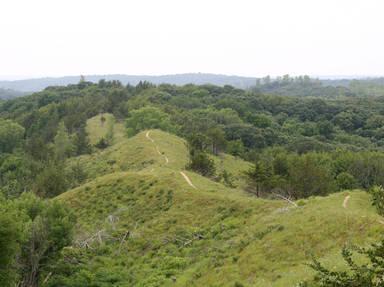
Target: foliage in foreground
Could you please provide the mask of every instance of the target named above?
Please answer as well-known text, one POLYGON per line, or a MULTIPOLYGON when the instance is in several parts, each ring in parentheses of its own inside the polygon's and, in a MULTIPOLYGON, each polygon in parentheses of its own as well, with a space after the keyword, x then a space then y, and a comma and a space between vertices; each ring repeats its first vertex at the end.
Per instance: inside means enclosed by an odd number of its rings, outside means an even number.
POLYGON ((380 242, 372 245, 368 248, 353 247, 349 248, 343 248, 342 253, 343 258, 348 267, 348 271, 332 271, 321 264, 318 260, 314 259, 310 267, 317 272, 316 273, 313 282, 305 282, 299 285, 302 287, 356 287, 360 286, 369 287, 379 287, 384 286, 384 239, 380 242), (365 257, 367 259, 367 263, 357 263, 355 259, 353 258, 354 252, 361 256, 365 257))
POLYGON ((370 191, 372 198, 372 205, 374 205, 375 206, 377 211, 380 215, 384 215, 384 190, 382 186, 374 186, 370 191))
POLYGON ((61 203, 57 201, 49 201, 41 199, 30 193, 24 193, 20 198, 12 201, 8 201, 4 199, 0 200, 0 285, 3 286, 13 286, 30 287, 38 286, 43 274, 48 272, 54 268, 54 262, 62 248, 69 245, 72 239, 72 234, 75 221, 73 213, 61 203))

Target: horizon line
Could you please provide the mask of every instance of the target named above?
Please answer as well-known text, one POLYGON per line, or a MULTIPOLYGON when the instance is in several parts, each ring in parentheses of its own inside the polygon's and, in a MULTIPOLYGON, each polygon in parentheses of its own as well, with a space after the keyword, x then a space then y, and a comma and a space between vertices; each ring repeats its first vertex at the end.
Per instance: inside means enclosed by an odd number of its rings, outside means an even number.
POLYGON ((89 77, 114 76, 122 76, 145 77, 161 77, 168 76, 191 75, 209 75, 216 76, 233 77, 248 78, 261 79, 265 77, 269 76, 274 79, 286 75, 293 77, 308 76, 311 78, 316 78, 324 80, 347 79, 377 78, 384 77, 384 75, 374 74, 307 74, 289 74, 289 73, 274 75, 276 74, 266 74, 262 76, 254 76, 234 74, 215 73, 203 72, 184 72, 182 73, 176 73, 154 74, 136 74, 114 73, 77 74, 51 75, 0 75, 0 81, 20 81, 27 80, 50 79, 54 79, 70 77, 82 77, 80 76, 89 77))

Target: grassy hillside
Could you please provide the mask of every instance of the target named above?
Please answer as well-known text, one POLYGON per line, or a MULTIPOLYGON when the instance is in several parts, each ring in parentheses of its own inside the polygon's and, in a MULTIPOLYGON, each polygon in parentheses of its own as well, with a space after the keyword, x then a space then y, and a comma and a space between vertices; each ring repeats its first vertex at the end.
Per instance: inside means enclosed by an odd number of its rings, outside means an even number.
POLYGON ((241 158, 226 154, 222 154, 218 156, 211 156, 214 160, 216 168, 216 173, 220 174, 224 171, 230 172, 232 177, 234 186, 243 189, 245 188, 246 184, 245 176, 244 172, 251 168, 251 163, 243 160, 241 158))
POLYGON ((101 243, 96 239, 90 242, 92 249, 78 251, 82 259, 88 258, 84 268, 97 274, 112 272, 119 275, 120 286, 234 286, 234 282, 241 282, 246 286, 291 286, 298 281, 309 276, 312 272, 304 265, 313 253, 332 266, 340 266, 341 260, 338 249, 345 243, 352 242, 361 244, 372 238, 378 237, 383 228, 379 218, 371 208, 367 194, 362 192, 351 192, 347 208, 341 207, 346 193, 337 194, 326 198, 315 198, 308 200, 304 206, 299 208, 288 208, 284 202, 276 201, 266 201, 239 195, 221 188, 214 192, 192 189, 175 173, 170 173, 166 176, 156 176, 149 173, 127 173, 109 174, 59 197, 74 207, 79 219, 77 240, 82 242, 101 231, 101 243), (128 230, 130 235, 126 240, 122 240, 128 230))
MULTIPOLYGON (((78 217, 75 248, 66 249, 66 256, 77 262, 76 268, 68 271, 67 277, 86 285, 105 286, 293 286, 299 281, 310 277, 312 273, 305 264, 314 254, 333 268, 343 267, 339 250, 346 243, 365 244, 379 237, 384 229, 381 219, 371 206, 368 193, 359 191, 343 192, 324 197, 314 197, 301 201, 298 208, 284 201, 272 201, 255 198, 240 191, 226 187, 192 172, 183 170, 188 159, 186 147, 182 139, 159 130, 143 131, 132 138, 117 137, 114 145, 102 151, 78 159, 90 175, 87 183, 59 196, 59 200, 66 202, 74 209, 78 217), (180 172, 184 172, 194 186, 191 186, 180 172)), ((226 155, 215 159, 220 169, 224 168, 237 176, 250 165, 245 162, 226 155)), ((91 125, 88 129, 91 138, 101 131, 91 125)))
MULTIPOLYGON (((113 145, 104 150, 98 150, 94 153, 90 155, 86 155, 70 160, 78 162, 84 167, 90 179, 110 173, 122 171, 130 171, 155 170, 155 173, 164 172, 163 168, 175 170, 179 171, 184 169, 188 162, 188 153, 186 144, 184 140, 178 137, 159 130, 144 131, 131 138, 126 137, 124 127, 122 123, 116 122, 111 114, 104 114, 93 117, 87 121, 87 130, 91 144, 97 143, 102 137, 106 137, 108 127, 113 121, 113 145), (102 115, 107 120, 103 123, 100 121, 102 115)), ((235 185, 239 187, 244 187, 245 183, 243 173, 250 168, 250 163, 238 158, 224 154, 219 156, 212 156, 217 166, 217 173, 220 174, 225 170, 233 175, 235 185)))
POLYGON ((86 130, 89 136, 90 144, 94 145, 102 138, 106 138, 108 133, 108 128, 113 128, 113 134, 115 141, 121 140, 124 136, 124 126, 120 123, 115 123, 114 115, 107 113, 103 113, 87 120, 86 130))

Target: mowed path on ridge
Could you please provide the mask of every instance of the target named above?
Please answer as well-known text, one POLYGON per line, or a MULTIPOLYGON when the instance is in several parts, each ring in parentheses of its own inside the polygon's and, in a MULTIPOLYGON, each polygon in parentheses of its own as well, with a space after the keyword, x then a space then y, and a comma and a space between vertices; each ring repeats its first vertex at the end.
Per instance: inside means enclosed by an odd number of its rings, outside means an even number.
MULTIPOLYGON (((165 161, 165 164, 168 164, 169 162, 169 160, 167 156, 161 153, 157 145, 156 144, 154 139, 150 137, 150 131, 147 131, 146 134, 146 138, 151 141, 151 142, 155 144, 155 148, 158 154, 164 157, 165 161)), ((188 176, 182 171, 180 171, 180 173, 181 175, 188 184, 190 186, 195 189, 197 189, 195 185, 192 182, 188 176)))
POLYGON ((350 195, 347 195, 344 199, 342 206, 345 208, 347 208, 348 202, 350 198, 350 195))

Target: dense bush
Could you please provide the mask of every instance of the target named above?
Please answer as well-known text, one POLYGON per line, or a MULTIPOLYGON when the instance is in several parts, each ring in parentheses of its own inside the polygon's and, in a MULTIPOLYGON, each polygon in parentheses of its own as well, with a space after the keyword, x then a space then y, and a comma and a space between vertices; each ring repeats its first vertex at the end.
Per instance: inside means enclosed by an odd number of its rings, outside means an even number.
POLYGON ((374 187, 370 189, 370 191, 372 198, 372 204, 376 207, 377 211, 380 215, 384 215, 384 190, 382 186, 374 186, 374 187))
POLYGON ((10 201, 0 198, 0 280, 1 286, 12 286, 33 287, 38 286, 42 272, 47 272, 53 267, 59 253, 63 247, 70 245, 73 236, 72 232, 75 222, 74 216, 70 210, 57 201, 49 201, 43 200, 30 193, 24 193, 20 198, 10 201))
POLYGON ((161 129, 165 131, 175 131, 175 126, 171 123, 170 116, 166 113, 157 108, 153 107, 142 107, 141 109, 135 110, 130 111, 130 115, 126 121, 127 132, 129 136, 133 136, 140 131, 147 129, 161 129))
POLYGON ((342 255, 349 270, 343 271, 334 271, 333 269, 329 269, 322 265, 318 260, 314 259, 310 267, 317 272, 313 280, 299 284, 299 287, 353 287, 357 286, 372 287, 378 287, 383 286, 384 268, 384 241, 374 244, 370 248, 350 247, 351 248, 345 247, 342 251, 342 255), (353 256, 354 252, 364 257, 364 260, 357 261, 353 256))
POLYGON ((5 120, 1 118, 0 119, 0 154, 3 153, 7 153, 12 152, 15 148, 20 147, 23 139, 24 133, 25 131, 23 127, 16 123, 10 120, 5 120))
POLYGON ((214 175, 215 173, 215 166, 213 161, 207 154, 207 153, 200 151, 192 151, 190 157, 190 161, 188 165, 187 164, 187 168, 199 173, 204 176, 208 176, 209 177, 214 175))

